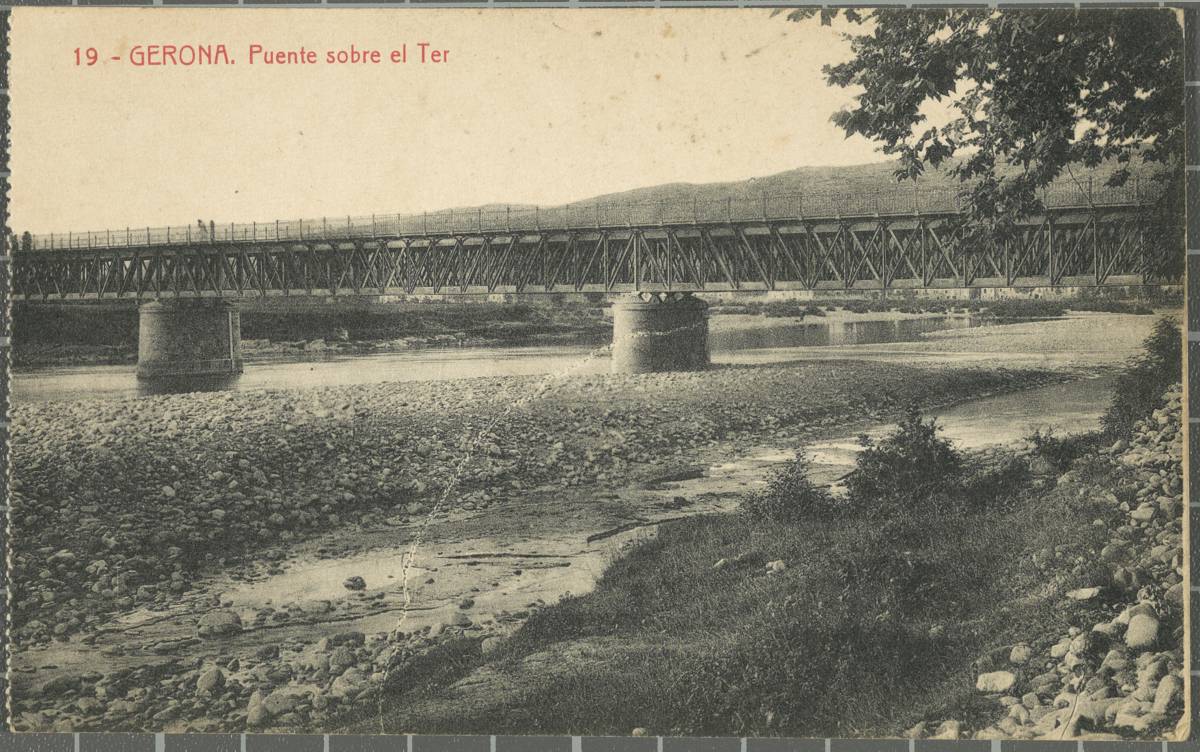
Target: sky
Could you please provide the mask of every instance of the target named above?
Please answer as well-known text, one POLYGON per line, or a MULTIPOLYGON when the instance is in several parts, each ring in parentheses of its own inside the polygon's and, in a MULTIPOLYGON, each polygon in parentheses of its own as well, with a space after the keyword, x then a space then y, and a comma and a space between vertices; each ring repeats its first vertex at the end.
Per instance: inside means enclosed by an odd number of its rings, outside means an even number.
POLYGON ((850 57, 836 27, 790 22, 763 9, 598 10, 408 10, 393 12, 359 9, 171 10, 16 8, 12 16, 12 228, 38 232, 191 224, 200 219, 222 222, 413 212, 488 203, 554 204, 659 183, 739 180, 805 166, 860 164, 885 158, 861 137, 848 138, 828 120, 854 93, 825 85, 821 67, 850 57), (134 67, 129 60, 135 44, 226 44, 235 65, 134 67), (324 53, 354 46, 381 51, 384 62, 374 65, 249 65, 248 46, 324 53), (417 63, 421 41, 448 52, 445 62, 417 63), (75 49, 97 49, 97 65, 75 65, 75 49), (408 63, 390 63, 389 52, 407 44, 408 63))

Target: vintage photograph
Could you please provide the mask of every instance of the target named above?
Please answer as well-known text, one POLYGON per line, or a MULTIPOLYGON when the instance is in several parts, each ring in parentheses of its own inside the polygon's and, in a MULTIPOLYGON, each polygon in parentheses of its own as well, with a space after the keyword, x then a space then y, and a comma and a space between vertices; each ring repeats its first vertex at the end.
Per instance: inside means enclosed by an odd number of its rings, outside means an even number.
POLYGON ((15 8, 11 28, 11 229, 13 338, 7 631, 11 730, 1150 740, 1189 734, 1183 477, 1184 17, 1174 9, 891 9, 158 10, 15 8))

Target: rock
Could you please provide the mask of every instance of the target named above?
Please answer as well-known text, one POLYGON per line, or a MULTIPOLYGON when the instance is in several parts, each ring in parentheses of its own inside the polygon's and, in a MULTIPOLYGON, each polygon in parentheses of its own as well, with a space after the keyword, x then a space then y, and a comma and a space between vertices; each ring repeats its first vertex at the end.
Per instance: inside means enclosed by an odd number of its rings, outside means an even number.
POLYGON ((1027 663, 1033 655, 1032 648, 1026 644, 1022 643, 1014 646, 1010 652, 1009 661, 1014 664, 1021 665, 1027 663))
POLYGON ((976 687, 978 691, 989 693, 1001 693, 1006 692, 1015 685, 1016 678, 1014 674, 1008 671, 995 671, 981 674, 977 678, 976 687))
POLYGON ((961 734, 961 722, 954 720, 947 720, 940 724, 933 735, 929 737, 930 739, 941 740, 956 740, 960 738, 961 734))
POLYGON ((246 719, 247 725, 254 728, 265 726, 270 720, 270 715, 266 708, 260 703, 249 707, 246 719))
POLYGON ((1029 462, 1029 469, 1032 474, 1042 476, 1053 475, 1057 474, 1058 470, 1050 461, 1039 455, 1032 458, 1029 462))
POLYGON ((197 680, 196 687, 198 693, 205 694, 210 694, 218 691, 224 687, 225 683, 225 676, 219 667, 214 667, 202 673, 201 673, 197 680))
POLYGON ((1169 674, 1159 681, 1153 700, 1152 712, 1162 715, 1166 714, 1172 705, 1182 692, 1182 681, 1174 675, 1169 674))
POLYGON ((329 669, 332 673, 339 674, 356 664, 357 660, 354 653, 348 646, 343 645, 336 648, 329 656, 328 661, 329 669))
POLYGON ((350 668, 332 681, 329 690, 329 695, 341 699, 352 699, 360 693, 365 685, 366 679, 358 669, 350 668))
POLYGON ((204 614, 199 620, 197 626, 197 634, 201 637, 216 637, 239 633, 243 628, 242 620, 236 612, 229 610, 216 610, 204 614))
POLYGON ((786 562, 781 559, 772 561, 766 564, 766 570, 768 574, 774 574, 782 572, 786 570, 787 566, 786 562))
POLYGON ((459 609, 466 610, 472 608, 475 604, 474 598, 467 597, 460 600, 457 605, 459 609))
POLYGON ((729 565, 729 560, 725 558, 722 558, 713 564, 713 569, 718 571, 727 568, 729 565))
POLYGON ((1183 605, 1184 587, 1182 581, 1172 586, 1165 592, 1165 599, 1177 605, 1183 605))
POLYGON ((1092 599, 1098 596, 1102 590, 1098 587, 1089 587, 1072 590, 1068 592, 1067 596, 1073 600, 1080 601, 1084 601, 1092 599))
POLYGON ((1136 521, 1143 522, 1147 522, 1153 519, 1156 515, 1157 509, 1153 504, 1147 502, 1140 505, 1129 514, 1130 518, 1136 521))
POLYGON ((631 736, 636 737, 644 737, 648 735, 647 729, 640 727, 636 727, 631 730, 631 736))
POLYGON ((348 645, 353 646, 361 646, 365 644, 366 637, 363 632, 354 630, 336 633, 327 639, 325 650, 332 646, 348 645))
POLYGON ((343 581, 343 586, 347 589, 353 591, 361 591, 366 589, 366 583, 364 578, 360 576, 352 576, 343 581))
POLYGON ((1126 645, 1134 649, 1142 649, 1149 648, 1157 641, 1159 629, 1159 622, 1157 618, 1149 614, 1142 613, 1131 617, 1124 639, 1126 645))
POLYGON ((494 652, 504 643, 503 638, 498 636, 492 636, 484 639, 481 643, 481 651, 485 656, 494 652))
POLYGON ((262 705, 272 717, 292 712, 300 702, 307 698, 307 694, 295 688, 284 687, 271 692, 263 701, 262 705))
POLYGON ((926 722, 919 722, 902 734, 902 738, 913 739, 923 739, 925 736, 926 726, 926 722))

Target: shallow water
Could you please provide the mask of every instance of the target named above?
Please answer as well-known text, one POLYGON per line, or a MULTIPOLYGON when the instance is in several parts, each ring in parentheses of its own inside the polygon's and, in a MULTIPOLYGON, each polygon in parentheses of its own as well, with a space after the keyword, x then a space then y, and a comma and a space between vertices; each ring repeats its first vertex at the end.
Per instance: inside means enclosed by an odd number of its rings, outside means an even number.
MULTIPOLYGON (((558 345, 550 346, 428 348, 396 353, 333 355, 321 360, 270 360, 246 362, 244 374, 227 380, 178 382, 161 389, 138 382, 133 365, 95 365, 44 369, 13 374, 13 394, 16 401, 123 398, 165 391, 253 390, 363 384, 396 381, 444 380, 486 376, 541 375, 569 369, 579 374, 608 372, 610 364, 607 348, 584 345, 558 345)), ((715 320, 709 337, 713 363, 745 363, 749 355, 754 362, 784 362, 823 348, 860 344, 918 341, 925 332, 980 326, 976 317, 949 315, 914 318, 849 318, 845 317, 811 318, 795 322, 757 317, 730 317, 738 319, 754 319, 739 326, 723 327, 715 320)))

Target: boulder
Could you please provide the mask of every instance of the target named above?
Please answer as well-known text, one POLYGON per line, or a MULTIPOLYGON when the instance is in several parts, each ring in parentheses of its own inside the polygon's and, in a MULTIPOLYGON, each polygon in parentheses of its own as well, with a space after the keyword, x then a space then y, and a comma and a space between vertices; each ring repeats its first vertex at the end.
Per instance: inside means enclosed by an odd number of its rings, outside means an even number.
POLYGON ((989 693, 1001 693, 1006 692, 1015 685, 1016 677, 1012 672, 1006 671, 995 671, 981 674, 977 677, 976 687, 978 691, 989 693))
POLYGON ((941 723, 929 738, 937 740, 956 740, 960 738, 961 734, 961 723, 956 720, 948 720, 941 723))
POLYGON ((1124 639, 1127 646, 1134 649, 1142 649, 1149 648, 1157 641, 1159 629, 1159 622, 1157 618, 1149 614, 1141 613, 1131 617, 1124 639))
POLYGON ((358 669, 351 668, 333 680, 329 688, 330 696, 342 699, 353 699, 361 692, 366 683, 366 679, 358 669))
POLYGON ((201 637, 216 637, 239 633, 243 628, 242 620, 236 612, 229 610, 215 610, 204 614, 197 623, 197 634, 201 637))
POLYGON ((1011 663, 1019 665, 1027 663, 1031 658, 1033 654, 1032 648, 1027 644, 1021 643, 1014 646, 1010 651, 1009 660, 1011 663))
POLYGON ((217 667, 213 667, 208 670, 200 674, 197 680, 196 687, 198 693, 203 694, 211 694, 219 691, 225 686, 225 676, 221 669, 217 667))
POLYGON ((272 717, 292 712, 300 702, 307 698, 307 694, 295 688, 284 687, 271 692, 263 701, 262 705, 272 717))

